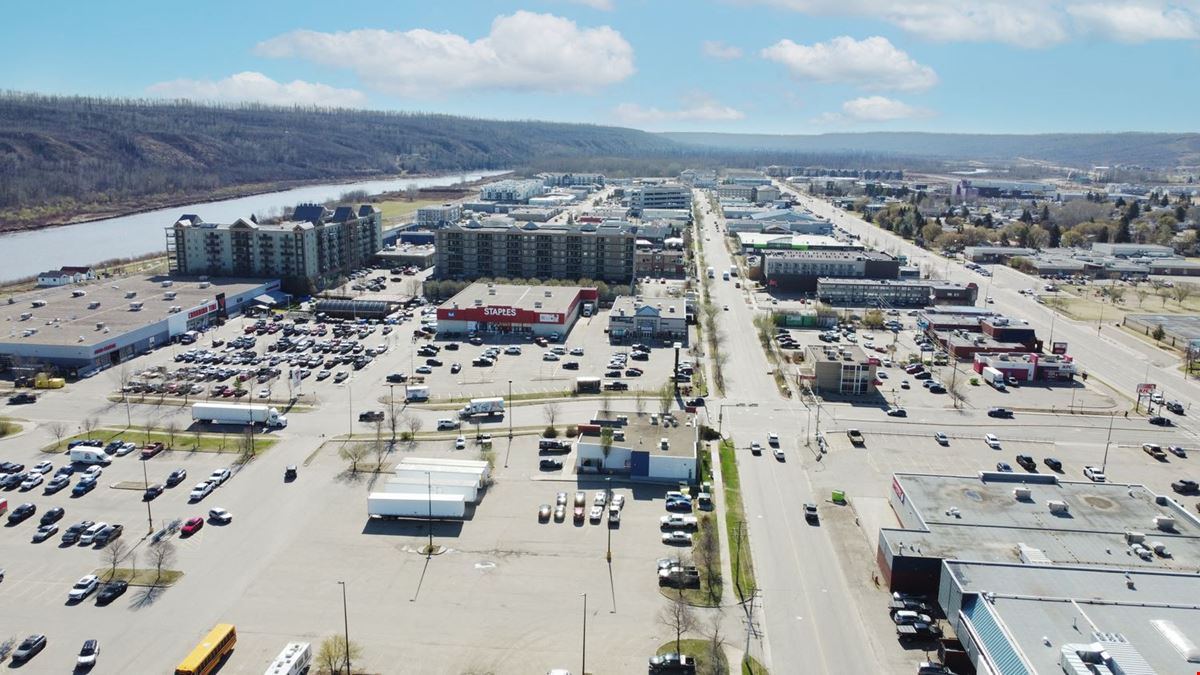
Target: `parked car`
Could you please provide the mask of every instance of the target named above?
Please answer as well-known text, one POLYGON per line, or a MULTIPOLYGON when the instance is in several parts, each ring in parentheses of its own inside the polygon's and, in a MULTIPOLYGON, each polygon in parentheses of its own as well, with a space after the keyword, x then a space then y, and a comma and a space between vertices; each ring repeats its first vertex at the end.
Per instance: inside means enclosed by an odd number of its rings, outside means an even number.
POLYGON ((905 409, 901 408, 891 408, 886 411, 886 415, 893 417, 906 417, 907 413, 905 409))
POLYGON ((103 547, 113 540, 119 538, 123 533, 123 526, 119 524, 112 524, 99 532, 95 537, 94 542, 97 547, 103 547))
POLYGON ((996 449, 1000 449, 1001 445, 999 440, 997 436, 990 433, 985 435, 985 443, 991 448, 996 449))
POLYGON ((12 656, 13 664, 24 663, 28 661, 39 653, 45 648, 47 641, 45 635, 39 634, 35 634, 27 637, 18 645, 12 656))
POLYGON ((990 408, 987 413, 989 417, 998 418, 1011 418, 1014 416, 1012 411, 1005 408, 995 407, 997 408, 990 408))
POLYGON ((209 481, 215 483, 216 487, 222 485, 232 476, 230 469, 226 468, 222 468, 215 470, 210 474, 209 481))
POLYGON ((48 524, 43 524, 39 526, 32 538, 33 543, 39 543, 44 541, 58 532, 59 528, 57 524, 52 523, 48 524))
POLYGON ((227 524, 231 522, 233 518, 231 513, 223 508, 216 507, 209 510, 208 517, 210 521, 221 524, 227 524))
POLYGON ((750 446, 751 453, 754 455, 761 455, 762 451, 762 447, 757 441, 753 441, 750 446))
POLYGON ((805 503, 803 506, 804 515, 806 520, 811 523, 815 523, 819 522, 819 517, 817 507, 815 503, 805 503))
POLYGON ((1000 472, 1013 472, 1012 466, 1005 462, 997 462, 996 466, 996 470, 1000 472))
POLYGON ((201 530, 204 524, 204 519, 200 517, 194 517, 187 520, 181 528, 181 535, 186 536, 190 536, 201 530))
POLYGON ((86 670, 91 668, 95 665, 99 652, 98 640, 93 639, 88 639, 83 644, 77 659, 76 666, 77 670, 86 670))
POLYGON ((209 481, 205 481, 195 485, 189 496, 189 501, 200 501, 210 494, 214 488, 214 484, 209 481))
POLYGON ((14 525, 24 521, 36 513, 36 506, 31 503, 22 503, 11 511, 8 516, 8 524, 14 525))
POLYGON ((1028 471, 1032 472, 1036 470, 1036 462, 1030 455, 1016 455, 1016 463, 1028 471))
POLYGON ((941 432, 935 432, 934 437, 935 441, 941 445, 945 446, 949 446, 949 438, 945 433, 941 432))
POLYGON ((673 531, 661 534, 662 543, 669 545, 691 545, 693 538, 692 534, 682 531, 673 531))
POLYGON ((561 470, 563 466, 562 461, 554 459, 542 459, 539 463, 540 470, 561 470))
POLYGON ((62 519, 65 514, 65 509, 61 507, 52 507, 45 512, 40 520, 40 525, 48 525, 57 522, 62 519))
POLYGON ((128 582, 123 580, 113 580, 102 585, 97 595, 97 605, 103 605, 108 604, 121 595, 128 589, 128 582))
POLYGON ((65 544, 76 544, 84 532, 91 528, 95 524, 94 521, 85 520, 70 526, 64 531, 60 541, 65 544))
POLYGON ((171 472, 166 479, 166 485, 169 487, 174 487, 186 479, 187 475, 186 469, 181 468, 171 472))
POLYGON ((48 495, 59 491, 69 485, 70 481, 69 477, 65 475, 56 475, 47 482, 44 488, 44 493, 48 495))
POLYGON ((1191 494, 1200 490, 1200 486, 1196 481, 1188 479, 1181 479, 1170 483, 1173 490, 1181 494, 1191 494))
POLYGON ((1092 466, 1084 466, 1084 475, 1090 480, 1094 482, 1106 482, 1106 476, 1099 468, 1092 466))
POLYGON ((683 675, 692 675, 695 671, 695 662, 692 657, 675 653, 665 653, 650 657, 648 664, 648 672, 656 675, 669 673, 683 675))
POLYGON ((1150 417, 1148 421, 1153 425, 1168 427, 1173 426, 1173 422, 1168 418, 1161 416, 1154 416, 1150 417))
POLYGON ((143 501, 150 501, 161 495, 163 493, 164 489, 163 485, 159 484, 154 484, 147 487, 144 492, 142 497, 143 501))
POLYGON ((1180 446, 1168 446, 1167 451, 1181 458, 1186 458, 1187 454, 1186 449, 1180 446))
POLYGON ((83 600, 89 595, 97 590, 99 583, 98 577, 94 575, 86 575, 78 580, 69 591, 67 599, 71 602, 77 603, 83 600))
POLYGON ((1061 473, 1062 471, 1062 462, 1056 458, 1052 457, 1046 457, 1043 461, 1044 464, 1053 471, 1061 473))

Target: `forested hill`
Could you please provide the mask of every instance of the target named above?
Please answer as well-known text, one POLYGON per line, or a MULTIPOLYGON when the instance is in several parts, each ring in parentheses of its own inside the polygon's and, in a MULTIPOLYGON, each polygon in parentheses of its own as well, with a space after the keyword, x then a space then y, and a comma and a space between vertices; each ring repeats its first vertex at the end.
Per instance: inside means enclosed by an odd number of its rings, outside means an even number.
POLYGON ((1120 164, 1164 168, 1200 164, 1200 133, 1026 134, 960 134, 904 132, 835 133, 808 135, 731 134, 681 132, 660 134, 665 138, 684 144, 728 151, 750 152, 759 151, 805 153, 851 153, 868 152, 914 158, 921 157, 954 160, 1011 160, 1021 158, 1086 169, 1092 166, 1120 164))
POLYGON ((568 158, 637 158, 670 154, 679 146, 660 136, 625 128, 529 121, 498 121, 428 114, 240 105, 227 107, 188 103, 0 94, 0 227, 34 227, 85 215, 101 215, 213 195, 232 187, 302 180, 325 180, 389 175, 405 172, 432 172, 515 167, 568 158))

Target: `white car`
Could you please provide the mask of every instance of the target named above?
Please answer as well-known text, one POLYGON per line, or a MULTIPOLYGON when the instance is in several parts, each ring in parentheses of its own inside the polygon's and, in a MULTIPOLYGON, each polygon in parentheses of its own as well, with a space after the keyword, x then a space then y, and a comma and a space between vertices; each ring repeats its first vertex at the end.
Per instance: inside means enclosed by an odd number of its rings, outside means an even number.
POLYGON ((136 444, 131 442, 124 442, 113 452, 117 456, 126 456, 136 449, 136 444))
POLYGON ((210 475, 209 482, 213 483, 217 486, 222 485, 232 476, 230 469, 226 468, 221 468, 213 471, 210 475))
POLYGON ((466 444, 464 436, 460 435, 455 439, 455 449, 461 450, 466 448, 466 444))
POLYGON ((78 580, 69 592, 69 601, 76 602, 80 602, 97 589, 100 581, 96 575, 86 575, 78 580))
POLYGON ((232 515, 226 510, 222 508, 211 508, 208 514, 209 519, 218 523, 226 524, 232 521, 232 515))
POLYGON ((101 467, 97 465, 91 465, 84 471, 82 475, 87 478, 93 479, 93 480, 97 479, 101 476, 103 471, 101 467))
POLYGON ((607 504, 607 496, 605 491, 598 491, 595 495, 593 502, 595 505, 603 507, 607 504))
POLYGON ((456 420, 445 418, 437 420, 437 430, 441 431, 444 430, 449 430, 458 429, 460 426, 460 422, 456 420))
POLYGON ((503 353, 509 355, 521 355, 522 351, 520 347, 515 345, 505 348, 503 353))
POLYGON ((37 464, 33 467, 31 471, 40 474, 46 474, 53 470, 53 466, 51 462, 47 461, 42 461, 37 464))
POLYGON ((214 484, 210 481, 205 481, 195 485, 189 496, 189 501, 198 501, 209 495, 214 488, 214 484))
POLYGON ((876 373, 876 377, 882 380, 883 379, 888 379, 889 377, 888 373, 885 371, 877 371, 876 373))
POLYGON ((945 433, 941 432, 936 432, 934 435, 935 441, 942 445, 949 445, 949 438, 945 433))
POLYGON ((997 436, 989 433, 985 437, 985 443, 991 448, 996 449, 1000 449, 1001 445, 999 440, 997 436))
POLYGON ((1084 471, 1084 476, 1094 482, 1101 483, 1106 482, 1106 476, 1099 468, 1092 466, 1085 466, 1084 471))
POLYGON ((542 359, 544 361, 559 361, 560 359, 559 355, 551 351, 543 352, 542 359))
POLYGON ((625 501, 624 495, 620 494, 615 494, 612 498, 610 505, 610 510, 619 510, 623 509, 625 501))
POLYGON ((778 434, 774 432, 770 432, 768 435, 768 444, 772 446, 779 446, 779 439, 778 434))
POLYGON ((570 350, 570 355, 575 356, 583 356, 585 352, 582 347, 575 347, 570 350))
POLYGON ((594 505, 591 509, 589 513, 589 520, 594 523, 596 523, 603 519, 604 511, 604 507, 600 505, 594 505))
POLYGON ((269 398, 270 394, 270 390, 267 388, 260 388, 257 394, 257 398, 264 399, 269 398))
POLYGON ((664 544, 673 545, 691 545, 693 538, 691 533, 681 531, 665 532, 661 535, 661 539, 664 544))
POLYGON ((781 461, 785 459, 785 454, 783 449, 779 447, 775 447, 773 450, 773 454, 776 459, 781 461))

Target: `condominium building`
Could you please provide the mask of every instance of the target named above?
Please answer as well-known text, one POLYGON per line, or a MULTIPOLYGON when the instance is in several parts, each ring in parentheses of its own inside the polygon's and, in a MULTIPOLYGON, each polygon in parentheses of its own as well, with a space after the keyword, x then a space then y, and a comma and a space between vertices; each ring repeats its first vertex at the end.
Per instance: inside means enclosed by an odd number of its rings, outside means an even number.
POLYGON ((542 173, 537 176, 542 179, 544 186, 551 187, 589 186, 593 185, 600 186, 605 186, 605 175, 597 173, 542 173))
POLYGON ((435 229, 456 222, 462 218, 463 209, 461 204, 444 204, 422 207, 417 210, 415 224, 420 228, 435 229))
POLYGON ((287 291, 298 293, 312 292, 335 284, 338 278, 369 263, 382 246, 381 213, 369 204, 358 207, 343 206, 331 211, 323 205, 298 205, 291 220, 278 223, 264 224, 242 218, 228 224, 206 223, 197 215, 184 215, 166 231, 169 270, 172 275, 259 278, 279 278, 287 291))
POLYGON ((444 279, 471 279, 489 277, 501 277, 513 279, 590 279, 626 283, 634 277, 636 235, 634 227, 628 223, 582 224, 554 224, 518 223, 504 220, 471 221, 437 230, 435 276, 444 279))
POLYGON ((692 197, 691 189, 685 185, 675 184, 663 184, 659 185, 643 185, 635 186, 629 189, 629 208, 639 215, 646 209, 691 209, 692 197))
POLYGON ((530 198, 543 194, 544 190, 543 181, 532 179, 530 180, 502 180, 486 185, 480 191, 480 200, 495 202, 527 203, 530 198))

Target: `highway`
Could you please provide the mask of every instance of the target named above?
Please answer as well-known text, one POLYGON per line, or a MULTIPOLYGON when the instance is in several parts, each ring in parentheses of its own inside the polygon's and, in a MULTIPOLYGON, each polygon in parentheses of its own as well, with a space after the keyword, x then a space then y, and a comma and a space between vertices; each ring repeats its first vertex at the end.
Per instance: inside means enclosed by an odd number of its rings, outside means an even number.
POLYGON ((712 287, 712 301, 720 307, 719 324, 724 337, 726 395, 708 402, 709 421, 735 440, 749 537, 763 611, 755 616, 755 625, 765 633, 763 660, 773 672, 862 673, 886 671, 877 634, 865 626, 826 528, 806 525, 801 506, 806 502, 819 502, 802 467, 807 410, 797 401, 780 396, 752 324, 757 309, 750 304, 750 293, 734 286, 740 278, 723 281, 720 274, 734 264, 705 202, 701 208, 704 218, 699 230, 707 264, 717 271, 712 287), (765 445, 767 431, 778 432, 789 461, 780 462, 772 458, 769 447, 762 456, 752 456, 747 449, 753 439, 765 445))

